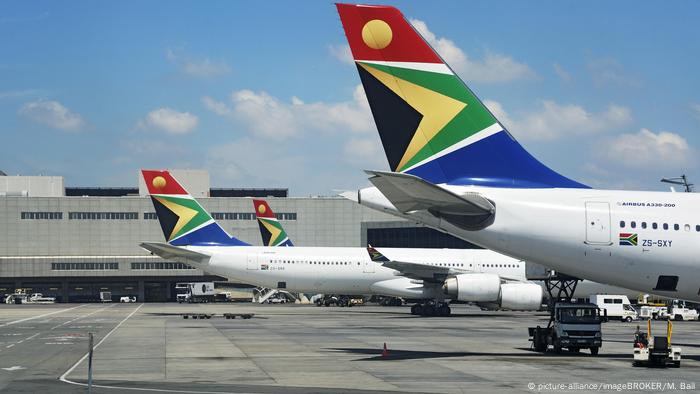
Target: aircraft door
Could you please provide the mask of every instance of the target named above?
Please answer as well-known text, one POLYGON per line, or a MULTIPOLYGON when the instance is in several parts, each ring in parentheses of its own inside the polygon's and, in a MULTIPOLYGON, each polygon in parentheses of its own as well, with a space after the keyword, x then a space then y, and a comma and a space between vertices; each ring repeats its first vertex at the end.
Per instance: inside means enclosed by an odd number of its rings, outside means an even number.
POLYGON ((258 256, 253 254, 249 254, 247 257, 247 262, 246 269, 249 270, 257 270, 259 269, 258 256))
POLYGON ((585 205, 586 226, 585 243, 595 245, 612 245, 611 238, 611 226, 610 207, 608 202, 586 202, 585 205))

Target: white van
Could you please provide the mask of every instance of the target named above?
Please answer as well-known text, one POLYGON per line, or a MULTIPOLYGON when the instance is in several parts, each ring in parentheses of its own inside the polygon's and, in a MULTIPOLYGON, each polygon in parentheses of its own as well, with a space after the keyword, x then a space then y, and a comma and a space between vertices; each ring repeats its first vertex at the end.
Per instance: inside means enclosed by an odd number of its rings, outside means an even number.
POLYGON ((638 313, 631 305, 630 301, 626 295, 590 295, 590 302, 597 305, 602 310, 606 310, 608 319, 619 319, 622 321, 630 322, 639 318, 638 313))

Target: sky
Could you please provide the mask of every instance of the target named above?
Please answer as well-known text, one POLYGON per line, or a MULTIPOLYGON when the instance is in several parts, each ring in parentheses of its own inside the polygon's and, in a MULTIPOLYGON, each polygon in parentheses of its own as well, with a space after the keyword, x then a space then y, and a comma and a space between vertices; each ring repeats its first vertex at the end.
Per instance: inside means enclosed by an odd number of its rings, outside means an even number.
MULTIPOLYGON (((67 186, 137 186, 139 168, 185 168, 209 170, 213 187, 288 187, 292 196, 328 195, 369 185, 362 170, 388 168, 334 5, 324 1, 245 2, 241 1, 59 1, 3 1, 0 7, 0 169, 10 175, 63 175, 67 186)), ((414 2, 396 1, 396 5, 527 150, 551 168, 571 178, 594 187, 637 190, 668 190, 658 179, 686 174, 699 183, 697 150, 700 146, 700 29, 696 22, 700 3, 692 1, 651 2, 609 1, 458 1, 414 2)))

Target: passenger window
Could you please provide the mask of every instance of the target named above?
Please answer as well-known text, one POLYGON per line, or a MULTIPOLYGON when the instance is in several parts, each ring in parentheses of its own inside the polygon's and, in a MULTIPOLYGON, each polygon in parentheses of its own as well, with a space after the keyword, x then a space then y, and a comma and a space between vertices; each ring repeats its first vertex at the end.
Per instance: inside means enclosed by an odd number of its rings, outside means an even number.
POLYGON ((666 223, 663 224, 663 229, 666 230, 670 229, 669 228, 668 224, 666 223))
POLYGON ((623 228, 625 227, 625 221, 620 221, 620 227, 623 228))
POLYGON ((695 226, 696 232, 700 232, 700 225, 697 225, 695 226))
POLYGON ((635 221, 631 221, 630 226, 631 224, 631 228, 636 228, 636 223, 635 221))
POLYGON ((680 228, 678 224, 674 224, 674 230, 676 230, 676 231, 680 229, 678 228, 680 228))
POLYGON ((655 222, 652 223, 652 228, 656 230, 658 227, 657 223, 655 222))
POLYGON ((641 225, 642 229, 646 229, 647 228, 647 224, 646 222, 642 222, 641 225))

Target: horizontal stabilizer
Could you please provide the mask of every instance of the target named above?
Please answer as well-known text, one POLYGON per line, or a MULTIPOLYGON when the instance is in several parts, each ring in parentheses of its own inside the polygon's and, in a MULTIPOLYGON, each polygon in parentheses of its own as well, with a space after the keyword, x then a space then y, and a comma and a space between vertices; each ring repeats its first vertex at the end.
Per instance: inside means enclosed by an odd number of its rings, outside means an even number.
POLYGON ((369 179, 396 208, 404 213, 413 211, 426 210, 453 215, 472 215, 476 216, 489 215, 495 213, 495 208, 491 202, 476 193, 464 196, 460 196, 440 187, 430 183, 416 176, 404 173, 377 171, 365 171, 373 177, 369 179))
POLYGON ((139 245, 144 249, 166 260, 174 260, 185 263, 190 263, 196 266, 208 263, 211 256, 180 247, 174 246, 164 243, 158 243, 144 242, 139 245))

